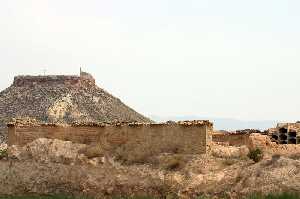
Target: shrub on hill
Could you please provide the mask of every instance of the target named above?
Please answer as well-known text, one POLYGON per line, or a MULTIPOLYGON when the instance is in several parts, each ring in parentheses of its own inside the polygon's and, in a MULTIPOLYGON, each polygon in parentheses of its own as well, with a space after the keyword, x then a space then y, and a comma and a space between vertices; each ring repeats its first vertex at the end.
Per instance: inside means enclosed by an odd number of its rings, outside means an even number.
POLYGON ((263 159, 263 155, 264 157, 262 150, 258 148, 257 149, 251 150, 249 152, 247 156, 255 162, 257 163, 258 162, 263 159))

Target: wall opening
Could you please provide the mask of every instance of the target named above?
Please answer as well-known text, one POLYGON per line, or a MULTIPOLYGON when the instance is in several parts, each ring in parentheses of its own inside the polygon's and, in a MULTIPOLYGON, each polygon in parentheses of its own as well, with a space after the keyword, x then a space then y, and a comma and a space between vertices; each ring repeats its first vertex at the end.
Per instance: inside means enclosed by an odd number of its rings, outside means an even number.
POLYGON ((300 144, 300 137, 297 137, 296 140, 297 140, 297 144, 300 144))
POLYGON ((272 139, 277 140, 278 140, 278 135, 273 134, 272 137, 272 139))
POLYGON ((286 140, 282 140, 278 143, 281 144, 287 144, 287 141, 286 140))
POLYGON ((296 144, 297 141, 296 138, 292 138, 288 139, 288 144, 296 144))
POLYGON ((296 137, 297 136, 297 132, 293 131, 289 131, 291 132, 288 132, 289 137, 296 137))
POLYGON ((281 133, 285 134, 289 131, 285 128, 280 128, 279 131, 279 133, 281 133))
POLYGON ((287 135, 285 134, 280 134, 279 136, 281 140, 286 140, 287 139, 287 135))

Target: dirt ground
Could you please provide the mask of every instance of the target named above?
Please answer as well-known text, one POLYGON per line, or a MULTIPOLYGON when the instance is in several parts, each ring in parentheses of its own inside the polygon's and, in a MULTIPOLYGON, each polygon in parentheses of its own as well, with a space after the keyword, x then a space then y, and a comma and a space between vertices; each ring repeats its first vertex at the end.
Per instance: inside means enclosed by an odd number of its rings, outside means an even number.
POLYGON ((222 197, 239 198, 255 193, 261 193, 266 194, 274 192, 300 192, 300 154, 291 146, 282 147, 266 145, 266 140, 255 138, 261 143, 252 143, 253 146, 263 148, 264 156, 260 162, 256 163, 248 158, 249 147, 231 147, 212 144, 209 154, 186 156, 179 154, 165 154, 155 157, 150 157, 143 163, 127 165, 120 160, 108 157, 95 157, 90 159, 78 154, 82 146, 75 147, 62 141, 56 141, 55 147, 47 146, 40 150, 38 143, 54 143, 46 140, 32 144, 21 149, 10 149, 10 157, 0 160, 0 195, 34 195, 55 194, 82 195, 97 198, 103 198, 113 196, 135 196, 148 195, 160 197, 167 196, 177 196, 181 198, 195 198, 202 195, 218 198, 222 197), (63 150, 69 150, 65 156, 63 150))

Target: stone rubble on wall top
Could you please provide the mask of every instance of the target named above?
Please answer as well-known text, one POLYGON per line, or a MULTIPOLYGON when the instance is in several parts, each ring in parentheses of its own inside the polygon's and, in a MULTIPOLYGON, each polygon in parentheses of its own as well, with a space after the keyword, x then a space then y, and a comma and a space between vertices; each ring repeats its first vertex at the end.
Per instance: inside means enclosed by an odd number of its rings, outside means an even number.
POLYGON ((65 126, 82 127, 86 126, 91 127, 95 127, 116 126, 127 126, 125 125, 132 126, 139 126, 152 125, 156 126, 163 125, 173 125, 192 126, 207 126, 212 127, 213 125, 214 124, 207 120, 203 120, 183 121, 174 122, 156 123, 144 123, 133 121, 123 122, 119 121, 111 122, 73 122, 69 124, 55 123, 48 123, 37 121, 36 119, 28 118, 14 118, 8 123, 8 127, 14 126, 21 127, 31 126, 32 127, 37 126, 35 127, 42 126, 65 126))

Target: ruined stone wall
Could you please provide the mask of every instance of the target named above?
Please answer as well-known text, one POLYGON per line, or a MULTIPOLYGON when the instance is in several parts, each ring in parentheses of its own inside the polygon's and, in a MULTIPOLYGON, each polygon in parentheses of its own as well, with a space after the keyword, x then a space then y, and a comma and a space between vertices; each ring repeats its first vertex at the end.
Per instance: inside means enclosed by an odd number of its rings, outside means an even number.
POLYGON ((43 86, 49 86, 53 85, 60 86, 60 85, 67 86, 80 86, 86 84, 90 84, 94 85, 96 83, 95 82, 94 78, 90 75, 73 76, 59 75, 54 75, 52 76, 16 76, 14 79, 13 86, 18 87, 22 87, 26 86, 31 87, 38 85, 43 86))
POLYGON ((212 123, 206 123, 202 124, 194 125, 178 124, 151 124, 127 125, 83 126, 58 126, 54 125, 32 126, 9 126, 9 145, 20 145, 22 146, 38 138, 45 138, 65 140, 77 143, 82 143, 90 145, 99 145, 104 152, 116 154, 130 161, 136 160, 142 157, 156 155, 162 153, 200 154, 205 153, 211 137, 207 135, 212 131, 212 123))
POLYGON ((271 138, 272 141, 277 143, 280 144, 300 144, 300 124, 298 123, 279 123, 276 128, 272 128, 268 130, 268 134, 271 138))
POLYGON ((250 134, 248 133, 214 133, 213 136, 212 140, 215 142, 225 143, 231 146, 239 146, 248 145, 249 141, 249 138, 250 134))

